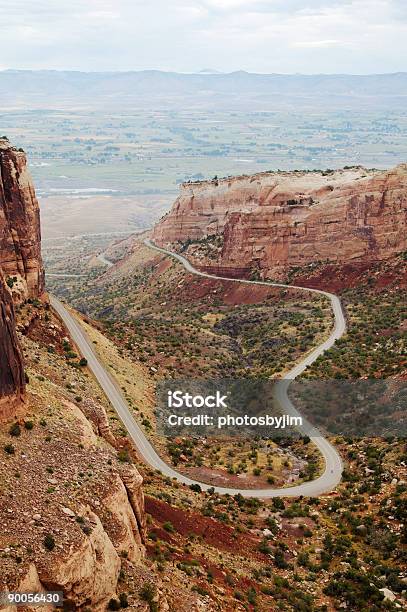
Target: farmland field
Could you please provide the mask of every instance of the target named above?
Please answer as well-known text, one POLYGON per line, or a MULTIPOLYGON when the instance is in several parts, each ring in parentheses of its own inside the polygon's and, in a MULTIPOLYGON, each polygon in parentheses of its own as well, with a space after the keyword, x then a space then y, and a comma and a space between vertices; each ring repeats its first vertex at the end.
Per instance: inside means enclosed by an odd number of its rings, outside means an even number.
MULTIPOLYGON (((106 235, 128 233, 148 228, 168 210, 177 194, 179 184, 185 181, 279 169, 326 169, 360 164, 369 167, 387 168, 407 160, 407 118, 404 110, 323 111, 263 110, 210 110, 202 108, 197 101, 190 109, 148 110, 144 108, 111 112, 72 109, 10 110, 0 114, 0 133, 7 135, 12 142, 26 150, 31 164, 31 170, 41 204, 45 259, 48 271, 54 271, 55 258, 48 253, 49 239, 94 234, 105 234, 100 240, 94 236, 91 242, 97 252, 108 242, 106 235)), ((71 258, 73 243, 61 241, 62 251, 57 270, 61 272, 61 260, 71 258)), ((86 243, 84 251, 89 252, 89 238, 86 243)), ((82 242, 79 236, 75 248, 82 242)))

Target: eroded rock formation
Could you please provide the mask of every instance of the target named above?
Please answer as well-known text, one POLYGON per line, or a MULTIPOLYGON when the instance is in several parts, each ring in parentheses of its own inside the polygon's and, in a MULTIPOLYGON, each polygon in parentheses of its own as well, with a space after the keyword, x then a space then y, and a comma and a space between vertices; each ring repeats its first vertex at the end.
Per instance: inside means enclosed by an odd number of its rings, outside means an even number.
POLYGON ((15 330, 15 316, 13 303, 18 304, 29 298, 40 298, 44 292, 44 272, 41 256, 41 246, 39 208, 34 189, 27 167, 25 153, 12 147, 7 139, 0 139, 0 353, 0 418, 8 418, 23 395, 25 379, 22 358, 15 330))
POLYGON ((90 526, 90 534, 86 537, 82 537, 80 542, 72 547, 65 559, 59 559, 57 563, 43 567, 38 570, 41 583, 48 588, 57 586, 57 590, 64 591, 64 597, 76 607, 91 602, 93 611, 106 610, 106 600, 115 592, 121 564, 119 556, 113 544, 109 538, 99 518, 95 513, 88 511, 88 517, 90 526))
MULTIPOLYGON (((32 462, 30 481, 24 473, 18 494, 0 504, 0 519, 4 527, 0 543, 0 547, 5 557, 0 573, 0 584, 7 589, 41 592, 45 590, 63 591, 67 610, 88 609, 97 612, 106 611, 110 598, 115 598, 120 585, 120 572, 125 565, 127 574, 135 576, 145 571, 146 519, 141 475, 133 464, 121 464, 116 457, 116 451, 94 432, 94 425, 74 403, 63 400, 61 406, 63 422, 58 417, 58 440, 53 450, 48 450, 46 462, 54 464, 50 471, 44 468, 44 442, 43 435, 35 430, 20 439, 20 453, 13 455, 14 469, 27 470, 24 459, 29 454, 32 462), (62 484, 72 483, 72 475, 78 472, 84 477, 85 466, 91 466, 95 479, 93 486, 88 484, 73 494, 72 489, 62 484), (23 486, 31 487, 34 480, 39 491, 32 508, 22 510, 21 499, 26 499, 26 492, 20 491, 23 486), (13 552, 15 548, 3 544, 10 541, 17 542, 16 548, 25 550, 18 562, 13 552), (55 497, 52 503, 41 494, 53 483, 55 497), (46 533, 53 534, 55 546, 44 547, 43 540, 46 533)), ((103 407, 98 404, 97 412, 104 415, 103 420, 107 420, 103 407)), ((9 612, 16 608, 9 606, 9 612)))
POLYGON ((386 259, 407 249, 407 163, 388 171, 366 170, 360 167, 327 172, 279 172, 186 184, 181 187, 181 193, 170 211, 154 229, 153 238, 159 245, 173 245, 178 242, 191 244, 188 252, 200 266, 231 274, 247 274, 257 269, 263 277, 283 278, 289 268, 302 267, 314 262, 347 263, 351 261, 378 261, 386 259), (221 243, 212 242, 215 236, 223 237, 221 243))
POLYGON ((15 314, 11 294, 0 269, 0 418, 5 418, 9 417, 20 400, 24 391, 25 383, 25 379, 22 356, 16 333, 15 314))
POLYGON ((44 291, 44 272, 41 256, 41 241, 39 211, 39 207, 32 181, 27 166, 25 153, 16 149, 5 139, 0 139, 0 265, 6 278, 12 279, 12 289, 15 300, 40 297, 44 291))

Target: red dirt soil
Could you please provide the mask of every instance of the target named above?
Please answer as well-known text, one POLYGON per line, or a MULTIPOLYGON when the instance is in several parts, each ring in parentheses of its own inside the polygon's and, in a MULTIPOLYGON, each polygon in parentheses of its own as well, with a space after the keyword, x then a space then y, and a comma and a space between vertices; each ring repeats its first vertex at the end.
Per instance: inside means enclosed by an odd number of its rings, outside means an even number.
POLYGON ((353 264, 350 263, 340 267, 332 265, 328 265, 313 272, 306 274, 300 274, 294 278, 291 282, 300 286, 316 288, 339 293, 343 290, 366 285, 369 277, 374 281, 372 289, 380 289, 388 287, 396 286, 403 288, 407 287, 407 267, 404 261, 396 262, 381 262, 374 266, 365 263, 353 264))
POLYGON ((206 517, 196 512, 183 510, 153 497, 145 496, 145 510, 152 516, 154 520, 161 524, 166 522, 170 522, 177 533, 186 536, 193 534, 200 536, 204 539, 206 543, 222 550, 241 554, 250 553, 251 555, 255 554, 260 558, 264 557, 261 553, 257 552, 258 540, 253 536, 249 534, 239 534, 231 527, 210 517, 206 517))

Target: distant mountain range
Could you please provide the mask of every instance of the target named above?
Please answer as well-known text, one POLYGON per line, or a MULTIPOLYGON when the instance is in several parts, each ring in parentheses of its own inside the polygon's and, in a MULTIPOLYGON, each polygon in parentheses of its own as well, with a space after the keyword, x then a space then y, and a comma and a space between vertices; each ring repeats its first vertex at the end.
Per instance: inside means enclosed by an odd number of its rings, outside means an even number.
POLYGON ((229 108, 249 107, 255 110, 280 109, 288 106, 293 108, 324 107, 343 109, 367 108, 385 109, 405 107, 407 94, 407 72, 390 74, 362 75, 324 74, 314 75, 255 74, 242 71, 227 73, 217 73, 206 69, 196 74, 184 74, 154 70, 134 72, 95 72, 6 70, 0 72, 0 108, 46 108, 79 106, 112 107, 176 108, 182 106, 229 108))

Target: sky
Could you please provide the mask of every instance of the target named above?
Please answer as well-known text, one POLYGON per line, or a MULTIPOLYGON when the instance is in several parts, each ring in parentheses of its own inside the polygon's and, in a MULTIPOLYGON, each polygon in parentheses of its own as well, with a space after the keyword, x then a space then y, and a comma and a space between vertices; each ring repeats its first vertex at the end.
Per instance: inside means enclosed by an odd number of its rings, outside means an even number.
POLYGON ((407 0, 16 0, 0 0, 0 69, 58 69, 91 71, 156 69, 181 72, 197 72, 203 69, 213 69, 225 72, 240 70, 264 73, 341 73, 362 74, 407 71, 407 0))

